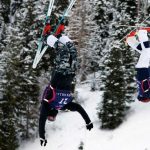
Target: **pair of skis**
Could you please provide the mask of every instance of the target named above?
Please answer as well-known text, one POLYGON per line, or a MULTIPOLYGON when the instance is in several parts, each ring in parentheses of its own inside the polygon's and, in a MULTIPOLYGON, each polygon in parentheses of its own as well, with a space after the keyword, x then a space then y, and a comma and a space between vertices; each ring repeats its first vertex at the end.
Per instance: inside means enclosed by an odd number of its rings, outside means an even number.
MULTIPOLYGON (((136 28, 142 29, 146 29, 147 28, 148 29, 150 27, 143 27, 142 24, 147 20, 150 18, 150 16, 149 16, 138 25, 136 26, 128 26, 128 28, 131 27, 135 28, 129 32, 131 33, 129 33, 120 40, 119 42, 123 41, 125 39, 132 34, 134 34, 134 32, 138 29, 136 28)), ((122 25, 120 26, 124 26, 126 25, 122 25)))
MULTIPOLYGON (((131 37, 137 36, 136 35, 137 31, 140 30, 147 30, 147 32, 150 32, 150 27, 143 27, 142 24, 147 20, 150 18, 150 16, 147 17, 147 18, 138 25, 136 26, 130 26, 127 28, 131 27, 135 28, 129 32, 131 33, 129 33, 125 36, 118 42, 120 42, 124 40, 127 41, 128 38, 131 37)), ((141 53, 141 51, 137 49, 134 49, 139 53, 141 53)), ((125 25, 120 25, 123 26, 127 26, 125 25)), ((135 42, 134 40, 133 42, 135 42)))
MULTIPOLYGON (((48 47, 48 45, 43 44, 43 37, 44 27, 41 35, 41 39, 40 37, 38 44, 38 49, 37 49, 35 57, 33 63, 32 68, 34 68, 34 70, 37 66, 37 65, 46 51, 48 47)), ((68 16, 69 13, 74 5, 76 1, 77 0, 71 0, 69 5, 67 9, 65 11, 61 19, 56 27, 56 28, 53 34, 56 32, 58 27, 63 19, 67 16, 68 16)), ((46 18, 45 21, 45 23, 46 25, 46 21, 48 17, 49 18, 52 12, 52 11, 54 4, 55 0, 50 0, 49 2, 49 6, 46 18)), ((45 25, 43 26, 45 27, 45 25)))

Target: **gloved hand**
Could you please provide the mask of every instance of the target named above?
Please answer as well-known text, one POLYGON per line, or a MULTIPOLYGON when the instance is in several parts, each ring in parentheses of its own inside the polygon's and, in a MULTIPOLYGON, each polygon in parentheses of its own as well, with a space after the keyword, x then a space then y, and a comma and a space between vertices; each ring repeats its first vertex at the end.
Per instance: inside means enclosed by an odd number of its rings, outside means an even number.
POLYGON ((47 142, 47 140, 42 138, 40 138, 40 142, 41 146, 46 146, 47 142))
POLYGON ((87 130, 89 130, 90 131, 93 127, 93 123, 91 121, 90 123, 86 125, 87 130))

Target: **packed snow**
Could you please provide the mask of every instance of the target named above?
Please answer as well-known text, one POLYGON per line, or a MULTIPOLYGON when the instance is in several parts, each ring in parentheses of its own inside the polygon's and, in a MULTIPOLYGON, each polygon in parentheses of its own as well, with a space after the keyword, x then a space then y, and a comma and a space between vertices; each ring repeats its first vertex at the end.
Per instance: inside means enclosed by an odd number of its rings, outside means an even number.
POLYGON ((39 138, 32 141, 27 142, 21 145, 21 147, 17 150, 79 150, 79 146, 83 141, 83 150, 150 150, 150 141, 149 143, 150 135, 150 119, 149 115, 150 109, 150 103, 142 103, 137 101, 131 104, 131 110, 123 124, 115 130, 108 131, 99 129, 100 124, 99 120, 97 116, 97 108, 99 104, 102 99, 102 91, 96 91, 94 92, 90 91, 90 85, 85 84, 77 88, 78 96, 81 104, 85 109, 94 123, 94 128, 90 131, 86 130, 84 121, 80 115, 76 112, 63 112, 59 113, 55 122, 47 122, 46 127, 46 134, 48 142, 46 147, 41 147, 40 144, 39 138))

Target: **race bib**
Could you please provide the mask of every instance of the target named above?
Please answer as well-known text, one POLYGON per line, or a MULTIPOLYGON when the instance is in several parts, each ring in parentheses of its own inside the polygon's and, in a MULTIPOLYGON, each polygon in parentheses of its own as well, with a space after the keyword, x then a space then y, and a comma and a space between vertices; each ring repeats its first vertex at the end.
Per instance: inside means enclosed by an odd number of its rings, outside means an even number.
POLYGON ((50 103, 50 107, 54 108, 58 110, 62 109, 63 107, 73 100, 73 98, 70 91, 58 90, 56 89, 55 97, 53 101, 51 102, 50 103))

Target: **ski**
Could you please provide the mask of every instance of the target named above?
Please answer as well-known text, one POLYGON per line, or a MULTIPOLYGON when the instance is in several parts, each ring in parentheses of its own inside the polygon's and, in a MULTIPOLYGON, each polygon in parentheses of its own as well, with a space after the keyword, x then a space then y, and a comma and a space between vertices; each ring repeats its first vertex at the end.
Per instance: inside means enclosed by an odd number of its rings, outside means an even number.
MULTIPOLYGON (((139 45, 138 39, 136 39, 136 34, 137 34, 138 30, 146 30, 147 32, 150 32, 150 27, 140 27, 139 29, 131 31, 126 37, 126 41, 130 47, 133 47, 130 45, 131 43, 136 43, 134 45, 139 45), (128 42, 127 41, 128 41, 128 42)), ((134 50, 136 50, 138 53, 141 53, 141 51, 134 46, 134 50)))
POLYGON ((33 64, 33 68, 37 68, 36 67, 43 55, 46 51, 48 47, 49 46, 45 46, 42 50, 40 54, 37 55, 37 57, 35 57, 35 60, 33 64))
POLYGON ((72 0, 67 10, 65 11, 64 16, 64 17, 68 16, 68 15, 70 11, 74 5, 76 1, 77 0, 72 0))
MULTIPOLYGON (((139 24, 137 25, 139 26, 135 26, 133 30, 131 30, 131 32, 130 32, 119 41, 119 43, 125 39, 126 39, 126 38, 129 34, 134 31, 141 26, 144 22, 150 18, 150 16, 149 16, 139 24)), ((128 29, 130 27, 129 25, 128 29)))
MULTIPOLYGON (((42 37, 41 38, 41 39, 39 43, 38 49, 34 60, 32 68, 33 66, 34 70, 37 66, 37 65, 46 51, 48 47, 47 45, 42 49, 43 44, 42 37)), ((68 7, 65 11, 62 17, 59 21, 53 33, 51 34, 54 34, 57 30, 58 27, 63 19, 68 16, 69 13, 74 5, 76 1, 77 0, 71 0, 71 1, 68 7)), ((50 2, 48 11, 47 16, 50 16, 52 11, 53 3, 54 5, 54 0, 51 1, 51 0, 50 1, 51 3, 50 2)), ((43 32, 42 33, 43 35, 43 32)))
POLYGON ((58 23, 58 24, 55 29, 53 33, 54 34, 57 30, 58 27, 63 19, 68 16, 69 13, 74 5, 76 1, 77 0, 71 0, 71 1, 68 7, 65 11, 58 23))
MULTIPOLYGON (((38 49, 37 49, 35 57, 33 63, 32 68, 36 69, 34 68, 36 68, 38 63, 40 60, 39 59, 40 55, 42 52, 43 42, 43 38, 42 38, 44 30, 44 27, 40 38, 38 42, 38 49)), ((46 17, 44 25, 45 28, 46 21, 48 17, 50 17, 54 3, 54 0, 50 0, 49 3, 48 11, 46 17)), ((45 49, 49 48, 46 46, 46 48, 45 46, 43 50, 46 51, 45 49)))

